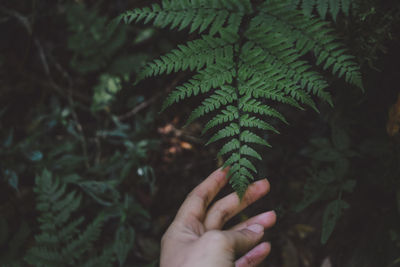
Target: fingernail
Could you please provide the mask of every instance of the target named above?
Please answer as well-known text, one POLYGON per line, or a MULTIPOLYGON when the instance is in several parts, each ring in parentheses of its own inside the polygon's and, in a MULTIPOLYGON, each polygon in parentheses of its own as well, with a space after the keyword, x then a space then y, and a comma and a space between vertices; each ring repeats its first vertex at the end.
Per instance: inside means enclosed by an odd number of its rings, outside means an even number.
POLYGON ((264 232, 264 227, 258 224, 254 224, 247 227, 247 229, 251 231, 256 233, 260 233, 264 232))
POLYGON ((276 215, 277 216, 275 211, 269 211, 267 212, 266 212, 262 214, 261 215, 262 219, 268 220, 272 219, 276 219, 276 215))

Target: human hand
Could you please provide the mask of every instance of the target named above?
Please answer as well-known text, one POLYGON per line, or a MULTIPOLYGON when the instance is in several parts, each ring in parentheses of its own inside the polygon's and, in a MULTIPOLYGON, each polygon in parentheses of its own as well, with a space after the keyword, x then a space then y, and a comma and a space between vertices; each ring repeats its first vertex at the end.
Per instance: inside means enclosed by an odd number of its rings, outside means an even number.
POLYGON ((241 202, 235 192, 217 201, 209 209, 208 206, 217 194, 226 184, 228 180, 226 176, 228 169, 218 169, 190 193, 180 208, 174 220, 164 235, 161 242, 161 254, 160 267, 248 267, 257 266, 266 258, 270 251, 270 244, 265 242, 258 244, 262 238, 265 229, 274 225, 276 220, 276 214, 272 211, 259 214, 227 230, 222 230, 225 223, 249 205, 268 193, 270 185, 265 178, 250 185, 241 202))

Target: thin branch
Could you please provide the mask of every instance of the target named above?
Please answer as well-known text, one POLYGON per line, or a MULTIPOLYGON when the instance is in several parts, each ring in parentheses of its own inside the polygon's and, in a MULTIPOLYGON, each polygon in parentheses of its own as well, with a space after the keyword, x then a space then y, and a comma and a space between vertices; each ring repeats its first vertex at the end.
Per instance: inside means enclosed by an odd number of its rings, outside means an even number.
POLYGON ((1 11, 6 14, 16 18, 28 32, 29 35, 32 35, 32 28, 30 23, 27 17, 13 10, 5 8, 6 7, 0 7, 0 11, 1 11))
MULTIPOLYGON (((118 119, 121 121, 128 119, 149 106, 159 98, 164 95, 164 91, 155 95, 146 101, 143 102, 138 105, 128 112, 119 116, 118 119)), ((180 73, 173 81, 170 85, 168 85, 165 91, 169 92, 176 87, 180 80, 184 77, 184 73, 180 73)))

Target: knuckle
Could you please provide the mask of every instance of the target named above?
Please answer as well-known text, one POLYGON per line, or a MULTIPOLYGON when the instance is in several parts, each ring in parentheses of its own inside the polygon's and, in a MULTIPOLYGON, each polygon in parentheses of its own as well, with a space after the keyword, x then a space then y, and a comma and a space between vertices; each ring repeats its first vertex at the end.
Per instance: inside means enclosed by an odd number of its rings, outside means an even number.
POLYGON ((244 203, 247 205, 248 205, 252 204, 255 200, 254 193, 253 195, 250 191, 250 193, 245 194, 243 198, 244 203))
POLYGON ((223 225, 224 224, 228 221, 231 216, 231 212, 228 210, 219 206, 216 206, 216 210, 215 211, 217 219, 218 217, 218 222, 223 225))
POLYGON ((202 208, 207 208, 207 206, 210 201, 210 197, 207 190, 206 190, 202 188, 196 188, 190 193, 189 194, 187 198, 190 199, 195 199, 203 203, 204 207, 202 208))
POLYGON ((256 266, 256 262, 254 258, 249 255, 245 255, 244 258, 244 260, 246 264, 246 266, 256 266))
POLYGON ((205 239, 206 243, 211 244, 218 245, 218 246, 226 244, 229 241, 227 237, 223 232, 215 230, 211 230, 213 231, 209 231, 204 234, 204 241, 205 239))

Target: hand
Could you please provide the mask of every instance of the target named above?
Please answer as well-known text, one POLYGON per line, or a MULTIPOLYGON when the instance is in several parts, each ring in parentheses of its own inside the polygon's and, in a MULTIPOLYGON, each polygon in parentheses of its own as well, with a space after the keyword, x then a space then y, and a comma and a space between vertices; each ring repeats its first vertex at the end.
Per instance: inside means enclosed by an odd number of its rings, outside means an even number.
POLYGON ((208 209, 209 204, 217 194, 227 183, 226 173, 229 169, 218 169, 190 193, 180 208, 174 220, 164 235, 161 242, 161 254, 160 267, 241 267, 256 266, 262 262, 270 252, 270 244, 265 242, 258 244, 262 238, 265 229, 275 225, 276 215, 273 211, 262 213, 243 222, 228 230, 222 230, 225 223, 249 205, 268 193, 270 185, 265 178, 250 185, 241 202, 235 192, 217 201, 208 209))

